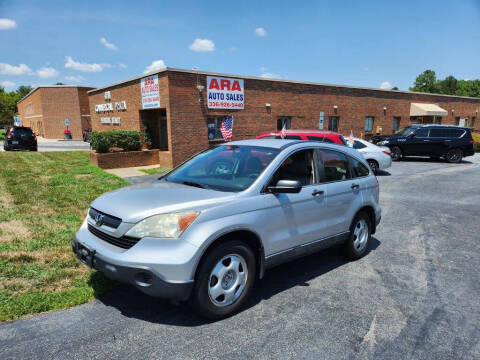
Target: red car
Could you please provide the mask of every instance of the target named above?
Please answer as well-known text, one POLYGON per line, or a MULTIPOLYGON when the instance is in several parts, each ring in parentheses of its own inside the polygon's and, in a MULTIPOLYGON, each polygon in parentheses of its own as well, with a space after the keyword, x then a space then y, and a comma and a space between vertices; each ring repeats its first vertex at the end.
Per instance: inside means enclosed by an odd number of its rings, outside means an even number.
MULTIPOLYGON (((340 145, 346 145, 346 141, 341 134, 335 132, 320 130, 286 130, 285 132, 286 134, 285 139, 310 140, 332 143, 340 145)), ((272 131, 263 133, 257 136, 256 139, 281 139, 281 131, 272 131)))

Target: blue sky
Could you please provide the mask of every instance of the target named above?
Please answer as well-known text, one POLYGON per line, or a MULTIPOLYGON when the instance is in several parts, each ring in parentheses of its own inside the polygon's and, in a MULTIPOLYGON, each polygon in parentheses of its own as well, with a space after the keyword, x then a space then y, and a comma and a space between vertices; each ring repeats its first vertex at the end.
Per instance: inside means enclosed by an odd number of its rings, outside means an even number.
POLYGON ((427 69, 436 70, 438 78, 450 75, 463 79, 480 78, 480 0, 392 1, 182 1, 28 1, 0 1, 0 84, 10 91, 20 85, 37 85, 59 83, 101 86, 139 75, 153 66, 165 66, 189 69, 196 67, 205 71, 371 87, 397 86, 406 91, 418 74, 427 69))

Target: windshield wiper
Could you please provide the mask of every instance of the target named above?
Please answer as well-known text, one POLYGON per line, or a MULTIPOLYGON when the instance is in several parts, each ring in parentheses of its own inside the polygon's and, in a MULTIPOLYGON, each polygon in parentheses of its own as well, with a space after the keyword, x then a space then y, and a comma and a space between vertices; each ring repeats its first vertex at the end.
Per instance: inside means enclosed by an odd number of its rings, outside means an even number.
POLYGON ((184 181, 180 183, 182 183, 182 184, 195 187, 202 188, 204 189, 208 187, 204 185, 199 183, 188 181, 184 181))

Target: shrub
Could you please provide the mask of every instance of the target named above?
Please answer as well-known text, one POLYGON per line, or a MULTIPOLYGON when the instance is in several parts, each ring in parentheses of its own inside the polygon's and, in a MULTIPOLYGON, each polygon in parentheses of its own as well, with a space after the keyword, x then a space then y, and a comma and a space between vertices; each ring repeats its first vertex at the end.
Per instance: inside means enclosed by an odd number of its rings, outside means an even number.
POLYGON ((6 134, 6 130, 0 130, 0 141, 3 140, 5 140, 6 134))
POLYGON ((98 132, 93 132, 91 136, 91 144, 93 149, 100 153, 104 153, 108 152, 110 148, 114 147, 121 148, 125 151, 135 151, 141 149, 140 135, 138 131, 130 130, 108 130, 110 131, 98 132))
POLYGON ((474 151, 476 152, 480 152, 480 133, 472 133, 472 136, 475 142, 474 145, 474 151))

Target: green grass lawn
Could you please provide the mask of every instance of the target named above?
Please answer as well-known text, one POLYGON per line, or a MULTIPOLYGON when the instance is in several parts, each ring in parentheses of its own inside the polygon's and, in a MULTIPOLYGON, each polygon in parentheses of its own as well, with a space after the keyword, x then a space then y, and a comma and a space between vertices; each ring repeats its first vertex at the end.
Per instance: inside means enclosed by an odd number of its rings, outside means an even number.
POLYGON ((90 164, 88 152, 55 152, 35 153, 13 152, 0 154, 0 321, 10 320, 37 313, 66 308, 86 302, 114 286, 113 282, 108 280, 100 273, 91 270, 76 260, 71 249, 71 243, 86 214, 90 202, 103 193, 126 185, 125 181, 90 164))
POLYGON ((159 174, 167 172, 171 170, 171 168, 163 167, 159 166, 161 167, 146 169, 140 169, 140 171, 144 172, 144 173, 152 175, 153 174, 159 174))
POLYGON ((5 139, 6 135, 6 130, 0 130, 0 141, 3 141, 5 139))

